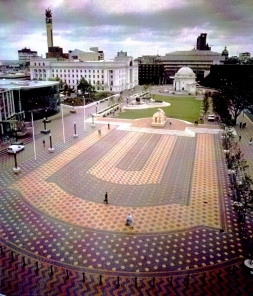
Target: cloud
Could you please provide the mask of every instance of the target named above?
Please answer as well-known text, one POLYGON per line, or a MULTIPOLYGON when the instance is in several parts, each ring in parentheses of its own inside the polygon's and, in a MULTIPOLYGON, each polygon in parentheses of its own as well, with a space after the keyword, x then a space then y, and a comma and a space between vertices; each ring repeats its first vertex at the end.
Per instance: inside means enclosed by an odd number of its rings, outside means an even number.
POLYGON ((131 55, 135 57, 145 54, 162 54, 176 50, 189 50, 195 46, 197 37, 203 32, 207 33, 207 42, 212 45, 212 50, 220 52, 227 46, 230 54, 235 55, 239 52, 250 51, 253 47, 253 38, 251 33, 253 25, 252 13, 253 9, 253 1, 245 0, 149 0, 138 1, 134 0, 71 0, 42 0, 38 1, 30 0, 23 1, 11 0, 0 0, 0 38, 5 41, 0 44, 1 57, 7 55, 13 59, 17 59, 17 52, 21 46, 30 48, 44 55, 47 49, 45 18, 45 9, 52 9, 53 19, 54 45, 62 47, 66 51, 76 48, 83 50, 93 46, 97 46, 104 51, 106 57, 113 58, 119 50, 127 51, 131 55))

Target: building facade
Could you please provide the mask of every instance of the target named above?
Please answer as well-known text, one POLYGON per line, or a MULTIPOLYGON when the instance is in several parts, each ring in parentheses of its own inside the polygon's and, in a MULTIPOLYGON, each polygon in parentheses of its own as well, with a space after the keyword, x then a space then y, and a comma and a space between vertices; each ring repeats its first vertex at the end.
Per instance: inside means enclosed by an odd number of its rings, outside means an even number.
POLYGON ((78 83, 82 77, 87 80, 90 84, 94 86, 97 91, 101 90, 106 90, 114 92, 118 92, 126 89, 130 89, 137 85, 138 85, 138 65, 134 62, 132 57, 126 56, 121 56, 120 54, 113 60, 86 61, 82 62, 80 60, 72 61, 74 60, 33 58, 31 61, 30 66, 31 80, 47 80, 50 78, 59 78, 71 87, 77 89, 78 83))
POLYGON ((37 51, 33 51, 28 48, 24 48, 20 50, 18 50, 18 56, 20 65, 21 63, 25 63, 29 62, 32 57, 36 57, 38 56, 37 51))
POLYGON ((174 91, 179 92, 184 92, 190 94, 195 94, 196 92, 196 77, 194 72, 188 67, 182 67, 175 75, 175 76, 171 78, 174 79, 173 83, 173 87, 174 91))
POLYGON ((188 67, 192 69, 196 76, 196 81, 201 81, 209 73, 211 65, 223 65, 226 57, 221 55, 220 53, 214 52, 210 50, 200 50, 195 49, 188 51, 177 51, 165 54, 165 56, 157 56, 153 62, 142 62, 148 59, 139 60, 138 70, 139 69, 139 85, 148 84, 172 84, 173 82, 170 77, 175 76, 179 69, 183 67, 188 67))
POLYGON ((29 120, 31 115, 31 110, 34 115, 34 119, 44 118, 46 114, 49 116, 58 112, 60 108, 59 85, 59 82, 49 81, 44 81, 12 80, 0 79, 0 134, 6 133, 13 129, 13 125, 16 121, 29 120))

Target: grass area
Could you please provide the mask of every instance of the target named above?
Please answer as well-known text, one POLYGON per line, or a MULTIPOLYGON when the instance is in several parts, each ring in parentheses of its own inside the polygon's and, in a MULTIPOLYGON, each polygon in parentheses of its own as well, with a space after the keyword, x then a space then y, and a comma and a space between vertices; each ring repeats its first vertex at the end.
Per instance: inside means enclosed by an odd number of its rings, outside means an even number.
MULTIPOLYGON (((171 104, 170 106, 161 107, 165 113, 167 118, 172 118, 179 119, 194 123, 194 121, 199 119, 202 102, 201 100, 196 100, 195 97, 183 97, 163 96, 155 95, 154 100, 161 100, 167 102, 171 104)), ((158 107, 153 108, 143 109, 135 109, 130 110, 125 108, 125 112, 119 114, 119 118, 128 119, 132 119, 145 118, 152 117, 155 112, 157 111, 158 107)))

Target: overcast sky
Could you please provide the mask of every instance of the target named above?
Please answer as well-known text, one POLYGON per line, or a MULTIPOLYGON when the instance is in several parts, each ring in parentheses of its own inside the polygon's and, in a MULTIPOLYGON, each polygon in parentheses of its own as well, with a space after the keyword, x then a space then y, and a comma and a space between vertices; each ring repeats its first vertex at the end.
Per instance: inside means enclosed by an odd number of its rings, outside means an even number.
POLYGON ((47 44, 45 18, 45 9, 50 7, 53 17, 53 36, 54 46, 61 46, 65 52, 76 49, 86 50, 95 45, 105 52, 105 59, 111 59, 115 57, 118 51, 125 51, 134 58, 144 55, 160 55, 177 50, 190 50, 196 46, 196 39, 202 33, 207 33, 207 42, 215 52, 221 52, 226 45, 230 56, 237 55, 241 52, 249 52, 253 55, 253 0, 0 0, 0 60, 18 59, 18 50, 26 47, 36 51, 44 57, 47 50, 47 44))

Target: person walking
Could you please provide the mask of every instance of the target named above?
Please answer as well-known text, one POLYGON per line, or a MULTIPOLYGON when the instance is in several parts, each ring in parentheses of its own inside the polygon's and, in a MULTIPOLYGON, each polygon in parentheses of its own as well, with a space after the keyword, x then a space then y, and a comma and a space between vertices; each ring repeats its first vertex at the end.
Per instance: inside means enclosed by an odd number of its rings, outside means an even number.
POLYGON ((108 204, 108 193, 106 192, 105 194, 104 203, 108 204))
POLYGON ((249 142, 249 145, 252 145, 252 137, 249 142))
POLYGON ((241 141, 241 135, 239 135, 239 141, 241 141))
POLYGON ((43 141, 43 146, 45 149, 45 140, 43 139, 42 143, 43 141))
POLYGON ((132 227, 133 229, 133 219, 131 214, 129 214, 126 220, 126 225, 132 227))
POLYGON ((110 129, 110 124, 108 122, 108 129, 110 129))

